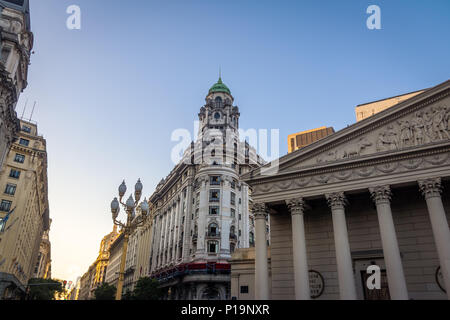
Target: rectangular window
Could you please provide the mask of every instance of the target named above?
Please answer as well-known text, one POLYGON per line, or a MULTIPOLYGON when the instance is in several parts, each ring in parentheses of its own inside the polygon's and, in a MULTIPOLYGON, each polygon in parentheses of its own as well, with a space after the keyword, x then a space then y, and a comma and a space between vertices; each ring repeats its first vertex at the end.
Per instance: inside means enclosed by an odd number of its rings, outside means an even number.
POLYGON ((210 206, 209 209, 209 214, 212 215, 218 215, 219 213, 219 208, 220 210, 219 206, 210 206))
POLYGON ((11 207, 12 202, 7 200, 2 200, 0 204, 0 211, 9 212, 9 211, 11 207))
POLYGON ((220 198, 220 190, 210 190, 210 194, 209 201, 212 202, 219 202, 220 198))
POLYGON ((210 185, 220 185, 220 176, 211 176, 210 179, 210 185))
POLYGON ((17 179, 19 179, 20 175, 21 172, 19 170, 11 169, 9 177, 17 179))
POLYGON ((26 139, 20 138, 19 143, 19 144, 24 146, 28 146, 30 141, 26 139))
POLYGON ((232 209, 231 207, 231 217, 235 217, 235 209, 232 209))
POLYGON ((22 126, 22 131, 23 131, 27 133, 31 133, 31 127, 29 127, 25 125, 22 126))
POLYGON ((14 195, 16 190, 16 188, 17 186, 13 184, 9 184, 9 182, 6 186, 4 193, 8 194, 9 195, 14 195))
POLYGON ((241 236, 241 230, 238 230, 238 235, 241 236))
POLYGON ((20 163, 24 163, 25 157, 25 156, 20 154, 16 154, 14 160, 16 162, 20 163))
POLYGON ((231 205, 235 205, 235 196, 236 198, 235 193, 231 192, 231 202, 230 200, 231 204, 231 205))
POLYGON ((241 214, 239 214, 239 220, 243 219, 242 218, 241 214))
POLYGON ((236 183, 236 182, 233 178, 233 181, 231 183, 231 188, 234 189, 235 189, 236 183))
POLYGON ((240 293, 243 294, 248 294, 249 292, 249 287, 247 286, 240 286, 240 293))
POLYGON ((209 242, 208 243, 208 253, 217 253, 218 246, 218 242, 216 241, 211 241, 209 242))

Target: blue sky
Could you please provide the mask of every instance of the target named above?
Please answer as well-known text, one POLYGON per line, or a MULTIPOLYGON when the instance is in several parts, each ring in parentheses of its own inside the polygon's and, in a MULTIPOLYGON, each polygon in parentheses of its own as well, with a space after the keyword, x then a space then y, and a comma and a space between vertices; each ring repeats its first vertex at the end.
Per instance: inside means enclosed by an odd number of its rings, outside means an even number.
POLYGON ((149 196, 161 178, 167 175, 173 167, 169 154, 176 143, 170 140, 172 130, 185 128, 193 132, 193 123, 211 85, 217 81, 219 65, 222 70, 222 79, 230 88, 241 113, 240 126, 245 129, 280 129, 281 155, 287 153, 287 134, 322 126, 332 126, 337 130, 355 122, 354 107, 359 104, 436 85, 450 78, 449 1, 252 1, 200 1, 32 0, 31 5, 31 18, 35 41, 28 85, 16 109, 20 117, 26 99, 30 99, 24 117, 29 117, 32 101, 38 101, 32 118, 39 123, 39 131, 47 139, 49 163, 49 201, 53 222, 51 232, 53 277, 75 280, 96 258, 101 238, 113 228, 109 206, 123 178, 131 191, 138 177, 142 179, 145 196, 149 196), (73 3, 81 7, 81 30, 66 29, 66 8, 73 3), (381 30, 369 30, 366 26, 366 8, 374 3, 381 8, 381 30))

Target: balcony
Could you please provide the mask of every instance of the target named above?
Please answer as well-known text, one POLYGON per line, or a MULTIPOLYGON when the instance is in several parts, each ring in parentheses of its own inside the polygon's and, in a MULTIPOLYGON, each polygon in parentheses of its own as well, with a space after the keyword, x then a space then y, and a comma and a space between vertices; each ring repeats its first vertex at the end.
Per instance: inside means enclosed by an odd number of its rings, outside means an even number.
POLYGON ((206 232, 206 237, 209 238, 220 238, 220 232, 206 232))

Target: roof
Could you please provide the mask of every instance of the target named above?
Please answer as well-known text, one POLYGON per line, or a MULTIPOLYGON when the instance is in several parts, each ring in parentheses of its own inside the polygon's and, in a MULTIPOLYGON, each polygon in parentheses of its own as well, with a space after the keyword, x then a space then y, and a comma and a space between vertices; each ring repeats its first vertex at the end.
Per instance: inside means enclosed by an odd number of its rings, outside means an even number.
POLYGON ((230 90, 222 81, 221 77, 219 77, 219 79, 217 83, 216 83, 210 88, 209 93, 218 92, 223 92, 227 93, 231 95, 231 91, 230 90))

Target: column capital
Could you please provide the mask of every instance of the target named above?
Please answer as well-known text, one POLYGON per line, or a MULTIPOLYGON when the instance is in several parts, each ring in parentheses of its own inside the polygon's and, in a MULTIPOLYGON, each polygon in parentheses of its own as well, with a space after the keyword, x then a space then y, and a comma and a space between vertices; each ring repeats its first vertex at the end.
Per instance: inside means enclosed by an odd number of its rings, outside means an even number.
POLYGON ((389 185, 384 185, 386 186, 378 186, 370 188, 369 189, 372 199, 375 203, 375 204, 384 203, 390 203, 391 197, 392 197, 392 193, 389 185))
POLYGON ((420 191, 426 199, 433 197, 440 197, 442 192, 441 178, 437 177, 439 178, 433 178, 421 180, 418 181, 420 191))
POLYGON ((268 214, 268 209, 266 205, 267 204, 260 202, 262 203, 253 203, 252 207, 251 209, 255 217, 255 219, 266 219, 266 218, 268 214))
POLYGON ((285 201, 290 211, 291 215, 303 214, 305 209, 305 203, 304 199, 300 197, 301 198, 296 198, 290 199, 285 201))
POLYGON ((337 192, 333 193, 325 194, 329 207, 333 210, 334 209, 343 209, 347 203, 347 200, 345 195, 344 192, 337 192))

